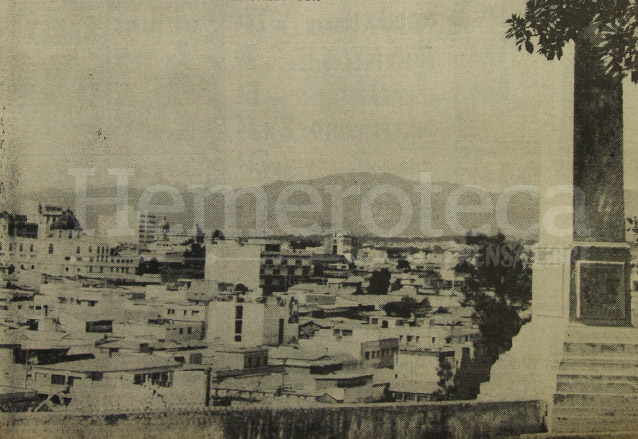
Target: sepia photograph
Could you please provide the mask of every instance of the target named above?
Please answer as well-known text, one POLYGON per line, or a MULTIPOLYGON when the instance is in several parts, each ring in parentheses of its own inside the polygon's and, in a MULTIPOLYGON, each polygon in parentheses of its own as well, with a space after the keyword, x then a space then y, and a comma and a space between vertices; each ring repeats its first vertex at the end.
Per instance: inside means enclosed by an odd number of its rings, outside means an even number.
POLYGON ((223 439, 447 439, 638 438, 638 0, 0 0, 0 437, 10 439, 218 438, 223 439))

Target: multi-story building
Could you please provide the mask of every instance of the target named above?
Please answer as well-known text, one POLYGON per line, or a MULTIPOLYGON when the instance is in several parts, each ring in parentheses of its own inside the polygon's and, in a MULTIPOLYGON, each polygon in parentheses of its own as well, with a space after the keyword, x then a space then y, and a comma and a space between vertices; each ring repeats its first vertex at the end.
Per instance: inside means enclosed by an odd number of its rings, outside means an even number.
POLYGON ((275 292, 285 292, 290 287, 297 284, 307 282, 314 276, 313 263, 313 254, 305 251, 282 250, 281 245, 268 245, 261 254, 260 281, 264 294, 269 295, 275 292))
POLYGON ((279 298, 273 296, 266 298, 257 295, 253 298, 242 296, 230 297, 226 299, 219 298, 208 303, 206 341, 234 345, 256 346, 265 345, 271 345, 275 346, 291 342, 298 338, 298 304, 294 298, 279 298))
POLYGON ((337 234, 325 237, 323 241, 324 251, 325 254, 344 256, 348 262, 352 262, 357 256, 357 242, 355 238, 341 234, 337 234))
POLYGON ((205 279, 219 283, 234 285, 243 284, 248 290, 257 290, 260 286, 260 268, 262 252, 265 246, 262 242, 243 241, 231 239, 220 239, 206 245, 205 270, 205 279))
POLYGON ((158 240, 158 221, 156 215, 148 213, 143 212, 139 212, 138 215, 138 224, 137 222, 139 245, 143 246, 147 245, 154 241, 158 240))
POLYGON ((97 235, 103 238, 109 238, 114 243, 122 243, 138 245, 144 248, 149 244, 159 239, 158 227, 158 223, 156 215, 135 210, 132 206, 127 206, 126 213, 126 225, 129 230, 123 231, 117 231, 117 214, 113 215, 100 215, 98 218, 97 235))
POLYGON ((0 259, 3 263, 5 273, 26 277, 32 274, 60 277, 79 277, 118 280, 133 280, 139 261, 135 255, 122 255, 106 239, 86 235, 72 212, 68 210, 48 227, 48 232, 38 231, 38 238, 10 236, 0 237, 0 259))
POLYGON ((65 213, 65 209, 63 207, 55 205, 38 203, 31 201, 25 201, 22 206, 22 210, 26 215, 29 222, 37 224, 39 228, 40 233, 45 234, 50 230, 50 228, 57 219, 65 213))

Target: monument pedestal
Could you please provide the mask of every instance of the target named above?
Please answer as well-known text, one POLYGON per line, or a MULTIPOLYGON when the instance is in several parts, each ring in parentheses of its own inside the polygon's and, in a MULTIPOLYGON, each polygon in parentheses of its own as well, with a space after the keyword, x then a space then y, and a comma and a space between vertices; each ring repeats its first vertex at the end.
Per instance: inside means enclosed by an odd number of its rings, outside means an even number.
POLYGON ((628 428, 638 429, 638 396, 638 329, 631 327, 631 306, 629 284, 629 246, 623 243, 578 243, 568 245, 536 248, 533 275, 532 321, 524 326, 514 339, 511 350, 501 355, 492 368, 490 381, 481 385, 480 400, 542 400, 548 403, 548 430, 556 432, 604 431, 617 431, 628 428))
POLYGON ((631 326, 630 264, 631 258, 629 245, 625 243, 577 243, 573 246, 572 255, 572 271, 570 305, 570 320, 588 325, 603 326, 631 326))

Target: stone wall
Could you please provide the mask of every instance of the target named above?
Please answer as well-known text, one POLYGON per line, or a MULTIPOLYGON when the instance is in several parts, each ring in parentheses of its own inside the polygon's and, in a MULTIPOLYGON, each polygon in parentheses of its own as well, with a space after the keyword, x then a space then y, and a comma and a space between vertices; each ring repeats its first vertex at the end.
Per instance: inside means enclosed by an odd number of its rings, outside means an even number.
POLYGON ((410 404, 329 405, 279 408, 255 407, 212 408, 205 410, 192 410, 146 413, 131 413, 88 415, 52 413, 31 413, 1 414, 0 419, 0 437, 8 439, 43 437, 56 439, 73 437, 96 438, 169 437, 242 439, 269 439, 273 438, 298 439, 352 439, 381 438, 386 439, 439 438, 471 439, 540 432, 544 430, 545 403, 537 401, 518 402, 469 402, 410 404))

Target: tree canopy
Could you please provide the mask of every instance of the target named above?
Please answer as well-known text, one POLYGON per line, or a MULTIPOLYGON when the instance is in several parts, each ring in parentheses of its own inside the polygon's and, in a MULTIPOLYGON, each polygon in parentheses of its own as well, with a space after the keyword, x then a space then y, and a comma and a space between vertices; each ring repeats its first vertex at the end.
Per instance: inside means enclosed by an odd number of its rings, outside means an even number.
POLYGON ((506 22, 509 26, 505 37, 514 39, 519 50, 524 47, 528 53, 538 52, 549 60, 562 58, 564 45, 576 39, 579 33, 592 28, 599 37, 598 51, 607 74, 619 78, 630 75, 632 82, 638 83, 638 0, 527 0, 524 14, 514 14, 506 22))

